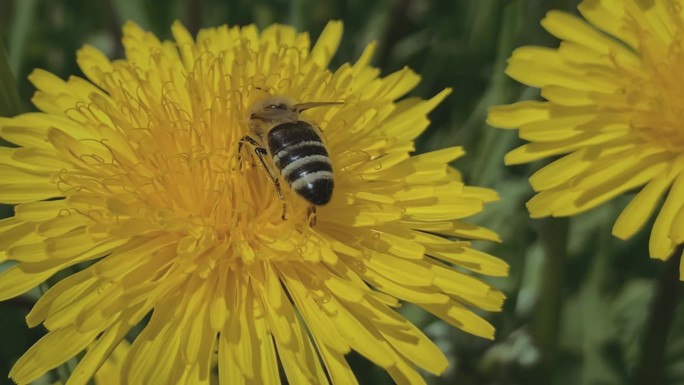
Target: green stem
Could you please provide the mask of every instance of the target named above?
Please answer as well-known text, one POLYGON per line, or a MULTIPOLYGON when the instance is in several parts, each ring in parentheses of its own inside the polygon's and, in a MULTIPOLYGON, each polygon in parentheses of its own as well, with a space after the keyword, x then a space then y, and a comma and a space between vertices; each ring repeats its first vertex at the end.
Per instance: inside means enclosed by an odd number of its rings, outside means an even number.
POLYGON ((664 384, 663 365, 668 336, 674 319, 676 307, 679 301, 680 293, 682 285, 679 279, 679 265, 684 247, 680 246, 669 260, 664 263, 656 280, 649 313, 644 328, 641 353, 636 364, 632 383, 636 385, 657 385, 664 384))
POLYGON ((545 262, 542 270, 543 274, 539 301, 536 309, 535 318, 533 322, 533 336, 541 358, 534 377, 536 383, 546 385, 552 383, 557 348, 561 317, 563 291, 569 229, 569 218, 548 218, 541 221, 540 237, 545 256, 545 262))

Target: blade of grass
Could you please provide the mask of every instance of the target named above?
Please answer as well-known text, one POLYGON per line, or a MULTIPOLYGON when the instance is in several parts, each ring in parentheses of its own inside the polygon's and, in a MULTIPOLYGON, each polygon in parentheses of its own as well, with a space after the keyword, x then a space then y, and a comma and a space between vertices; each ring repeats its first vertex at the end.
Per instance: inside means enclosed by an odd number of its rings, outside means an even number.
POLYGON ((9 62, 7 53, 3 41, 1 34, 0 36, 0 116, 12 116, 21 112, 21 104, 12 70, 9 62))
POLYGON ((23 62, 26 42, 27 37, 33 24, 32 20, 37 3, 37 0, 27 0, 16 2, 16 8, 13 15, 12 26, 9 36, 9 64, 13 73, 19 73, 23 62))
POLYGON ((475 111, 461 129, 468 137, 463 138, 464 142, 468 143, 472 141, 472 137, 483 131, 476 154, 473 170, 478 170, 477 174, 473 172, 471 183, 479 185, 491 186, 495 181, 500 179, 503 169, 503 156, 513 145, 517 138, 509 132, 494 129, 483 124, 483 120, 486 119, 487 110, 490 106, 509 102, 519 88, 503 73, 506 67, 507 60, 517 43, 516 38, 521 28, 520 16, 526 9, 519 4, 509 4, 501 15, 502 19, 497 50, 497 58, 492 73, 491 85, 482 98, 475 111))
POLYGON ((126 21, 133 21, 140 25, 143 29, 148 30, 151 28, 151 24, 144 7, 144 3, 136 0, 112 0, 113 8, 117 14, 119 23, 122 24, 126 21))

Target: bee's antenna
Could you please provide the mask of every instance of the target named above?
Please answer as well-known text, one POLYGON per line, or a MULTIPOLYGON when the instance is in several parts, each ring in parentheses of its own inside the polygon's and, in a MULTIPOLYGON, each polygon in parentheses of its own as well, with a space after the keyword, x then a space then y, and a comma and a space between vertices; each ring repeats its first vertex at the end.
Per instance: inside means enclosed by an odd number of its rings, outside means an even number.
POLYGON ((338 105, 345 104, 342 102, 306 102, 308 103, 304 103, 298 104, 294 106, 294 110, 299 113, 308 109, 323 106, 334 105, 338 105))

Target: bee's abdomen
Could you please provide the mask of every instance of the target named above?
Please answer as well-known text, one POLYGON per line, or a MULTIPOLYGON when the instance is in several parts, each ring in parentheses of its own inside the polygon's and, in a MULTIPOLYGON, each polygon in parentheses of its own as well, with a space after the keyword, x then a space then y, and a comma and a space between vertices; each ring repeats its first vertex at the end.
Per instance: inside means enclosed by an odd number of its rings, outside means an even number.
POLYGON ((270 130, 267 136, 269 150, 276 166, 285 180, 295 192, 311 203, 317 205, 325 205, 330 201, 334 186, 332 166, 328 153, 320 137, 310 124, 301 121, 294 123, 285 123, 277 126, 270 130))

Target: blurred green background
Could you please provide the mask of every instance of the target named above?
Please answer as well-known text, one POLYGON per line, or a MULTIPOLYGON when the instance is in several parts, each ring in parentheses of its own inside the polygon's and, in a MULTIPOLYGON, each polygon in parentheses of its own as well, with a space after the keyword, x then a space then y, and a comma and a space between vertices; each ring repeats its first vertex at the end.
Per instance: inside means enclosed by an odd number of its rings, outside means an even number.
MULTIPOLYGON (((29 100, 34 90, 25 78, 37 66, 64 78, 80 72, 75 64, 75 51, 84 44, 93 44, 112 58, 122 57, 120 25, 130 19, 165 39, 170 39, 170 24, 178 18, 194 33, 201 27, 256 23, 260 28, 276 22, 290 24, 316 37, 330 18, 345 22, 345 36, 333 66, 356 59, 367 43, 376 39, 380 44, 374 63, 385 75, 409 65, 424 77, 413 95, 428 98, 447 86, 456 90, 431 116, 433 124, 417 143, 419 152, 451 145, 464 145, 468 155, 456 163, 468 183, 497 189, 502 200, 491 205, 473 220, 498 231, 505 243, 477 245, 510 263, 510 278, 490 280, 509 296, 502 313, 485 315, 498 329, 496 341, 483 340, 454 329, 408 305, 402 311, 432 337, 452 361, 449 371, 439 378, 427 376, 429 384, 625 384, 641 382, 632 378, 637 364, 663 353, 661 373, 665 384, 684 384, 684 335, 681 307, 675 307, 682 284, 670 282, 663 297, 674 318, 666 349, 656 347, 644 356, 640 340, 649 331, 663 334, 664 320, 646 327, 653 291, 665 265, 648 259, 648 231, 643 231, 627 242, 611 237, 611 225, 630 197, 624 196, 588 213, 571 219, 530 220, 523 203, 533 195, 526 178, 543 164, 503 167, 503 154, 520 144, 516 131, 493 130, 484 123, 488 106, 539 97, 538 91, 516 83, 504 76, 505 61, 515 47, 533 44, 555 47, 559 43, 542 30, 538 22, 551 8, 575 12, 577 0, 341 0, 323 1, 305 0, 169 1, 1 0, 0 5, 0 31, 21 102, 12 104, 12 84, 4 82, 0 99, 0 116, 32 110, 29 100)), ((42 329, 28 330, 23 319, 34 299, 29 296, 0 303, 0 383, 11 383, 5 377, 14 361, 42 334, 42 329)), ((362 358, 351 355, 350 361, 361 384, 390 384, 389 378, 362 358)), ((12 215, 11 207, 3 206, 1 216, 12 215)))

